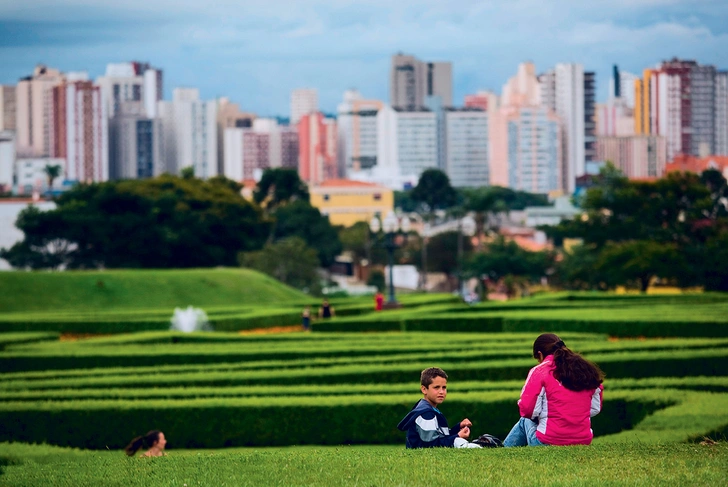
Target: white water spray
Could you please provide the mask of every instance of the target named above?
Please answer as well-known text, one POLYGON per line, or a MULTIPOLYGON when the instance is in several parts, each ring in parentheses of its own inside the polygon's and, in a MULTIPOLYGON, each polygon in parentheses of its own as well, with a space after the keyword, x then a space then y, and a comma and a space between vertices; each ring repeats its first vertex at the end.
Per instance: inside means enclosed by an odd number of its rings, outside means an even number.
POLYGON ((170 331, 181 331, 187 333, 197 331, 207 331, 211 330, 206 313, 201 309, 189 306, 185 309, 175 308, 171 322, 170 331))

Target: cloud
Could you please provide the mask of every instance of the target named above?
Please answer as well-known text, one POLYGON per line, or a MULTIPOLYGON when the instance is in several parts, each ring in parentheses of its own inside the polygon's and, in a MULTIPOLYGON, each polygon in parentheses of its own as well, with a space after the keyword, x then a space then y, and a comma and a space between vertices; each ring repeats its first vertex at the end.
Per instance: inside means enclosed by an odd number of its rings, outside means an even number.
POLYGON ((588 70, 596 70, 600 93, 605 90, 612 62, 634 72, 676 55, 728 68, 728 3, 703 0, 593 0, 589 2, 560 0, 396 0, 276 0, 258 1, 126 0, 122 6, 109 7, 92 0, 0 0, 0 28, 5 34, 0 42, 0 82, 9 82, 32 69, 27 59, 38 59, 62 69, 86 69, 93 74, 103 72, 106 63, 132 59, 149 60, 165 70, 165 86, 198 86, 205 97, 228 96, 248 109, 270 114, 287 112, 290 89, 300 86, 318 87, 322 108, 333 112, 344 90, 356 85, 365 96, 387 98, 389 57, 400 50, 427 60, 449 60, 453 62, 456 102, 466 93, 484 88, 499 89, 521 61, 532 60, 541 71, 558 62, 582 62, 588 70))

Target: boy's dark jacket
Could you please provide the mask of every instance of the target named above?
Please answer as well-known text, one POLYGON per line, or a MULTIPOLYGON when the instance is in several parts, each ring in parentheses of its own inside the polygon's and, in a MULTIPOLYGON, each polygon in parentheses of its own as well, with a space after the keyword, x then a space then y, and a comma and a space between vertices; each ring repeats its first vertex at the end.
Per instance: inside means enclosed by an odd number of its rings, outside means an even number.
POLYGON ((424 399, 421 399, 397 426, 399 430, 407 432, 406 443, 406 448, 449 447, 453 447, 455 439, 458 438, 458 433, 460 429, 460 422, 451 431, 443 414, 424 399))

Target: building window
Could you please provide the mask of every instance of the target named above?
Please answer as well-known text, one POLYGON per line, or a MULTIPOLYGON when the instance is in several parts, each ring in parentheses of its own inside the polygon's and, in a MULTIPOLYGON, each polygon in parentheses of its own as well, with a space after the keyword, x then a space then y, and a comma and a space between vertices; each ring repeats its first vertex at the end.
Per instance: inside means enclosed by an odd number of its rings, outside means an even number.
POLYGON ((375 193, 373 196, 374 201, 380 201, 382 197, 383 196, 379 193, 375 193))
POLYGON ((325 201, 329 201, 330 199, 330 195, 326 194, 323 195, 323 200, 325 201))

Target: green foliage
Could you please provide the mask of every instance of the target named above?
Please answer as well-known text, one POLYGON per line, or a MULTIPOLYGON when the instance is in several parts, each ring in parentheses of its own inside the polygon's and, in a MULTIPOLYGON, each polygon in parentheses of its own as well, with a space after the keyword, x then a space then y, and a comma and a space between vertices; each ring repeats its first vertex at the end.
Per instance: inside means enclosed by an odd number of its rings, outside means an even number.
POLYGON ((359 262, 363 259, 368 258, 371 252, 372 243, 369 236, 370 230, 367 222, 358 222, 353 225, 348 227, 340 227, 338 231, 338 236, 342 246, 342 250, 351 253, 355 262, 359 262))
POLYGON ((48 186, 49 190, 51 189, 54 181, 57 178, 62 174, 62 167, 59 165, 52 165, 46 164, 42 171, 47 175, 48 181, 48 186))
POLYGON ((308 291, 313 294, 320 294, 319 276, 317 272, 319 261, 315 250, 307 246, 305 241, 298 237, 289 237, 267 245, 260 251, 241 254, 240 259, 241 265, 269 275, 281 282, 295 288, 308 291))
POLYGON ((531 252, 524 249, 512 241, 507 241, 501 237, 488 244, 483 252, 475 253, 465 262, 464 269, 467 274, 473 276, 487 276, 495 282, 509 275, 526 277, 535 280, 540 279, 553 264, 553 256, 548 252, 531 252))
MULTIPOLYGON (((444 232, 429 238, 427 248, 428 270, 432 272, 441 272, 450 275, 456 275, 458 267, 458 257, 457 253, 459 232, 453 231, 451 232, 444 232)), ((421 242, 418 238, 406 254, 413 265, 421 266, 421 256, 419 252, 413 251, 421 246, 421 242)), ((466 257, 473 249, 472 243, 469 238, 462 236, 462 242, 463 256, 466 257)))
POLYGON ((384 291, 386 285, 386 281, 385 276, 383 271, 378 269, 374 269, 370 271, 369 276, 367 280, 367 285, 371 286, 375 286, 379 291, 384 291))
POLYGON ((411 191, 410 198, 421 206, 424 213, 432 213, 437 210, 450 208, 457 203, 458 196, 456 190, 451 186, 449 178, 445 173, 438 169, 431 168, 423 171, 419 178, 417 186, 411 191))
POLYGON ((642 292, 646 292, 652 279, 657 276, 665 278, 681 276, 687 266, 674 244, 667 244, 646 240, 626 241, 617 243, 611 242, 606 245, 600 254, 596 263, 595 271, 602 274, 608 286, 613 287, 618 285, 637 286, 642 292))
POLYGON ((499 186, 487 186, 489 187, 471 188, 464 188, 460 189, 463 195, 465 209, 469 211, 490 213, 495 212, 521 210, 531 206, 549 206, 547 195, 531 193, 499 186))
POLYGON ((31 207, 20 214, 16 226, 25 233, 25 239, 9 249, 0 252, 14 267, 56 268, 62 265, 71 268, 165 268, 204 267, 235 264, 237 252, 260 248, 267 233, 267 225, 262 222, 260 210, 243 199, 239 192, 233 191, 230 184, 218 178, 208 181, 163 175, 152 179, 118 181, 80 185, 58 197, 56 210, 41 212, 31 207))
POLYGON ((306 201, 298 200, 277 209, 274 215, 276 222, 273 236, 277 239, 283 239, 291 237, 299 237, 304 240, 309 247, 316 249, 320 263, 324 267, 328 267, 333 263, 335 258, 343 249, 336 230, 330 223, 328 217, 321 214, 319 210, 306 201))
POLYGON ((288 203, 300 200, 308 202, 310 198, 307 186, 300 178, 296 169, 278 168, 269 168, 264 171, 260 180, 257 185, 253 195, 254 201, 259 204, 264 204, 268 211, 272 211, 279 207, 288 203))

